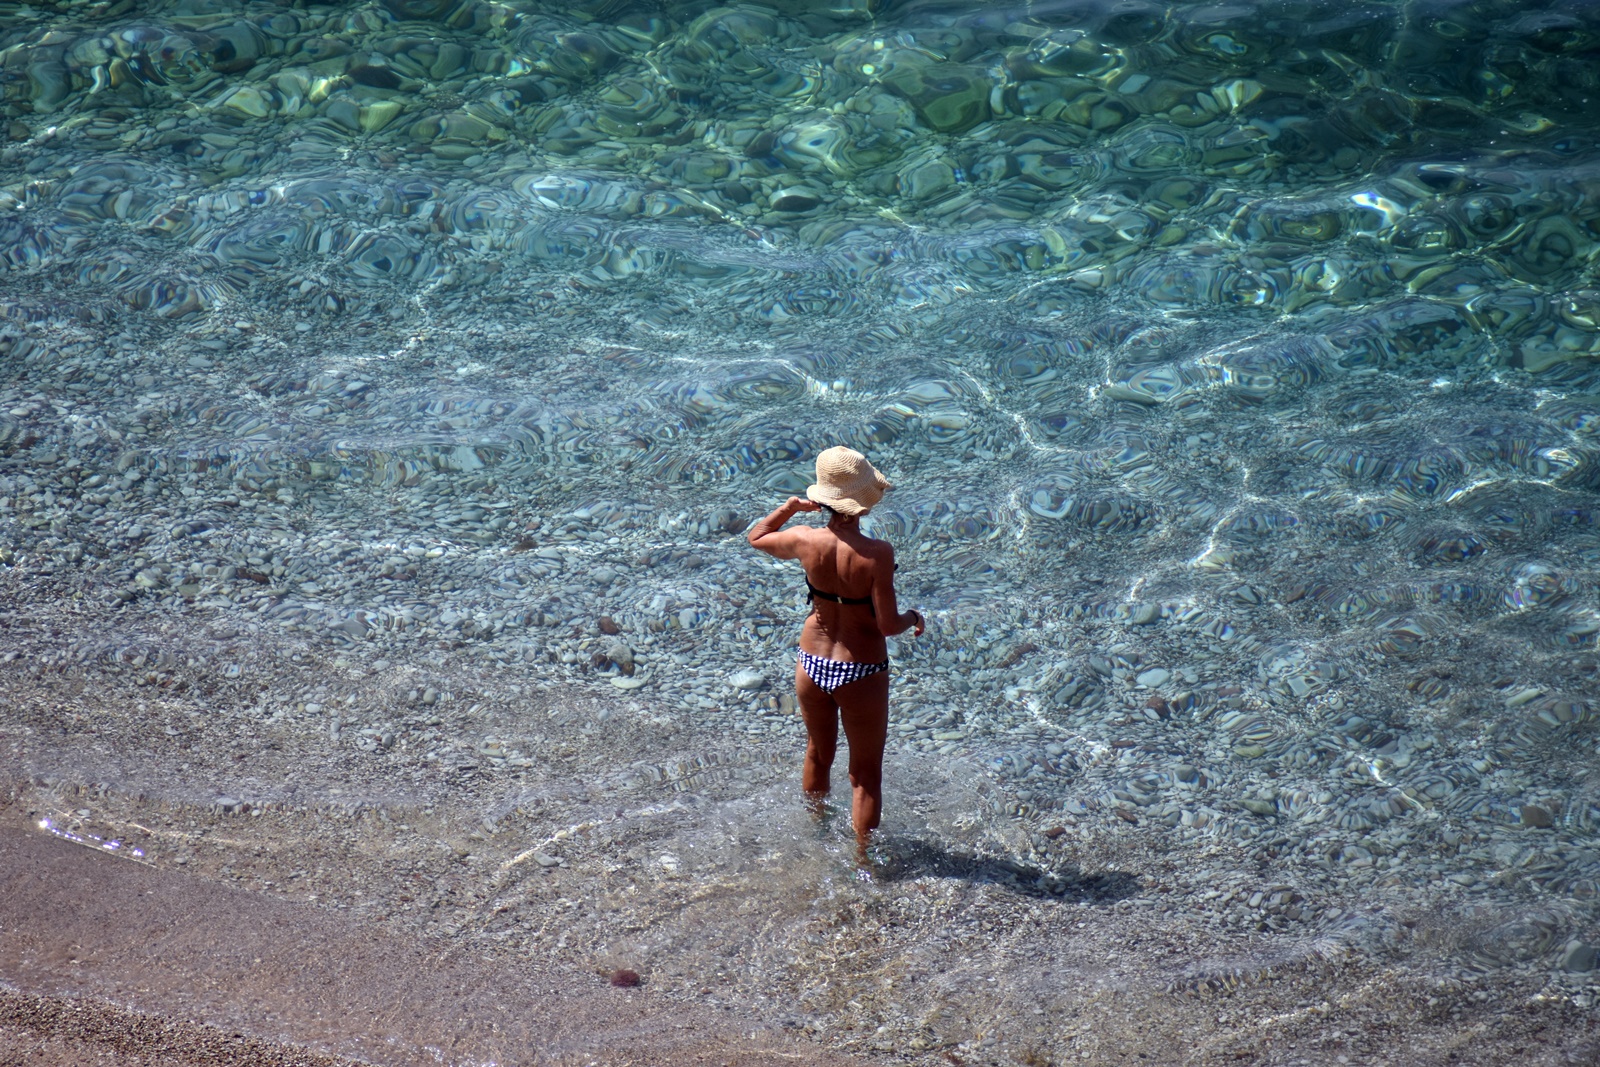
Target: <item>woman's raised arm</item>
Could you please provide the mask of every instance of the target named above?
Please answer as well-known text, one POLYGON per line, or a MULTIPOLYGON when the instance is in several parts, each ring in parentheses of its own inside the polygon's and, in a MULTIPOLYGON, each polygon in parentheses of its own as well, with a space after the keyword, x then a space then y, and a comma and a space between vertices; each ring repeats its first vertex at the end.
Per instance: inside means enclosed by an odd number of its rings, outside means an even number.
POLYGON ((801 534, 799 530, 781 530, 782 526, 798 512, 806 511, 811 512, 820 510, 820 505, 807 499, 791 496, 788 500, 752 527, 746 536, 749 545, 780 559, 793 559, 797 557, 801 534))

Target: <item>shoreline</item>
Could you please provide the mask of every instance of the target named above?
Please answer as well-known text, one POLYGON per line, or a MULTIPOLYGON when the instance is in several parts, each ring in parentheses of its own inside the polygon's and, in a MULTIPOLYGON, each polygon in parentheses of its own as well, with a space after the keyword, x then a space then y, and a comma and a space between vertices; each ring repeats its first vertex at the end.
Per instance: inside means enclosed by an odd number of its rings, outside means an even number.
POLYGON ((531 961, 515 967, 429 939, 413 940, 359 919, 213 884, 187 875, 130 863, 20 827, 13 816, 0 825, 0 930, 0 1052, 33 1048, 63 1063, 103 1062, 72 1058, 74 1050, 108 1051, 118 1063, 242 1064, 289 1067, 505 1062, 577 1063, 602 1054, 608 1063, 703 1062, 755 1067, 790 1065, 846 1067, 859 1061, 823 1051, 781 1029, 664 1000, 646 989, 613 988, 604 977, 531 961))
MULTIPOLYGON (((443 962, 372 924, 116 859, 19 827, 11 810, 0 814, 0 869, 5 872, 0 904, 0 1060, 44 1067, 350 1067, 496 1063, 641 1065, 667 1062, 745 1067, 860 1067, 870 1063, 989 1063, 954 1045, 888 1057, 851 1058, 734 1011, 701 1010, 641 989, 612 989, 601 976, 536 963, 510 972, 502 961, 466 950, 443 962), (383 1011, 389 1024, 405 1019, 415 1043, 406 1044, 392 1028, 361 1055, 330 1049, 325 1009, 339 995, 352 1013, 383 1011), (500 1020, 471 1038, 450 1029, 463 1018, 500 1020), (202 950, 213 937, 226 937, 226 954, 202 950), (522 1053, 505 1045, 512 1033, 528 1034, 522 1053)), ((1129 1045, 1042 1063, 1219 1065, 1240 1062, 1288 1067, 1365 1063, 1426 1067, 1488 1062, 1563 1067, 1592 1062, 1600 1041, 1593 1015, 1533 996, 1455 1026, 1443 1012, 1417 1014, 1421 992, 1392 971, 1369 970, 1354 987, 1319 1003, 1302 999, 1321 985, 1319 970, 1286 968, 1280 977, 1168 1000, 1169 1017, 1150 1017, 1142 1052, 1129 1045), (1208 1036, 1199 1015, 1216 1020, 1208 1036)), ((1135 1015, 1161 1008, 1114 978, 1102 977, 1086 1000, 1103 1022, 1107 1002, 1132 994, 1135 1015)))

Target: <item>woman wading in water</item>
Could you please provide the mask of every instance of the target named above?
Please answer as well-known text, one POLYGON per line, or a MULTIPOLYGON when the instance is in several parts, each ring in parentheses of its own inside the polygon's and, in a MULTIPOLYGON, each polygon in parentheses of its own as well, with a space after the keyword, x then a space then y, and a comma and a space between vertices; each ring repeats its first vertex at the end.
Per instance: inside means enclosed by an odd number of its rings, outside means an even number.
POLYGON ((816 483, 807 488, 807 500, 792 497, 749 530, 749 544, 780 559, 798 559, 804 567, 812 609, 801 631, 795 689, 808 736, 801 786, 808 796, 819 799, 829 792, 839 724, 843 724, 849 747, 849 776, 853 789, 852 820, 863 855, 870 835, 880 821, 882 764, 887 731, 889 680, 886 638, 914 627, 917 637, 925 631, 924 619, 917 611, 899 612, 894 585, 895 556, 889 543, 862 535, 858 521, 879 501, 890 483, 858 452, 840 445, 823 451, 816 460, 816 483), (796 512, 826 510, 831 514, 826 527, 781 528, 796 512))

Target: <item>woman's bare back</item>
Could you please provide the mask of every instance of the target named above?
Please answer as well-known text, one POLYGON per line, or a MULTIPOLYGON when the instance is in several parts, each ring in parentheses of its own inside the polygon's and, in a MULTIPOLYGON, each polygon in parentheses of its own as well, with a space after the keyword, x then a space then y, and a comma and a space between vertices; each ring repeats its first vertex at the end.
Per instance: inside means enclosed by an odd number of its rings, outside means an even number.
POLYGON ((798 546, 798 557, 813 588, 849 600, 864 600, 868 603, 843 604, 820 596, 813 599, 813 610, 804 624, 799 645, 805 652, 840 661, 878 662, 887 658, 885 636, 877 618, 881 600, 885 618, 894 619, 899 615, 893 584, 893 549, 888 543, 865 536, 857 530, 838 531, 831 527, 805 530, 798 546))
POLYGON ((915 626, 920 636, 923 621, 916 612, 900 612, 894 584, 895 563, 892 545, 862 534, 854 521, 835 516, 827 527, 782 528, 797 512, 819 510, 817 504, 792 496, 782 506, 754 525, 746 537, 752 546, 777 558, 800 560, 812 589, 821 593, 813 598, 813 612, 807 617, 800 643, 801 649, 816 656, 846 661, 877 662, 886 658, 885 638, 915 626), (860 600, 866 597, 867 603, 838 603, 836 598, 860 600))

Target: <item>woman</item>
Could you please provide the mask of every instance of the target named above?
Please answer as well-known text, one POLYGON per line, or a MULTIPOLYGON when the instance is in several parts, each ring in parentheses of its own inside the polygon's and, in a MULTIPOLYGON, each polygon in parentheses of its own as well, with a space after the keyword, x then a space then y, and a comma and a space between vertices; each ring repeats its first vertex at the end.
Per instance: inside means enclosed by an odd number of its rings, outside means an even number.
POLYGON ((794 496, 749 530, 749 544, 780 559, 798 559, 804 567, 812 609, 801 631, 795 690, 809 738, 801 783, 806 795, 819 799, 828 794, 840 720, 849 743, 849 776, 853 789, 852 820, 862 854, 880 820, 882 763, 887 730, 889 681, 886 637, 913 627, 919 637, 926 625, 918 611, 899 612, 894 586, 895 556, 889 543, 863 535, 858 522, 879 501, 889 484, 861 453, 840 445, 821 452, 816 461, 816 483, 807 488, 807 501, 794 496), (797 511, 829 511, 827 527, 781 528, 797 511))

